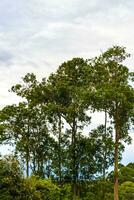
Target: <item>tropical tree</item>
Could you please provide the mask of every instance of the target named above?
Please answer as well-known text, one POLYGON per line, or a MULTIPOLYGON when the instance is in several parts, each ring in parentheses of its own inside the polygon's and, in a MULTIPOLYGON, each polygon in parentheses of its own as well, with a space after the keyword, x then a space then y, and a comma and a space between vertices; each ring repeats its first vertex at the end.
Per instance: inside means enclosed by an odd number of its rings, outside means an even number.
POLYGON ((78 171, 78 167, 77 158, 78 154, 77 150, 78 136, 80 132, 83 128, 86 123, 89 123, 90 119, 85 113, 86 109, 86 105, 84 105, 84 101, 82 101, 83 92, 83 88, 85 87, 84 79, 85 81, 86 72, 87 66, 88 68, 87 62, 80 58, 75 58, 71 60, 62 64, 58 69, 56 73, 52 75, 51 82, 58 92, 58 104, 61 108, 60 112, 62 117, 70 127, 68 131, 71 133, 71 141, 69 150, 70 154, 71 161, 70 164, 70 171, 72 178, 73 187, 74 195, 74 199, 77 194, 77 189, 78 171))
POLYGON ((129 83, 129 79, 131 74, 126 66, 125 67, 122 63, 128 56, 129 58, 129 54, 126 53, 125 48, 117 46, 113 46, 115 47, 109 49, 105 52, 98 58, 95 58, 93 66, 94 66, 95 70, 94 69, 96 78, 95 82, 96 86, 96 94, 95 99, 99 103, 94 103, 95 107, 101 110, 103 110, 107 109, 107 112, 112 120, 115 128, 115 141, 114 164, 114 200, 118 200, 118 158, 119 146, 120 142, 124 140, 125 142, 130 140, 128 133, 129 128, 130 120, 133 116, 133 112, 134 106, 133 102, 134 96, 134 91, 132 87, 129 83))

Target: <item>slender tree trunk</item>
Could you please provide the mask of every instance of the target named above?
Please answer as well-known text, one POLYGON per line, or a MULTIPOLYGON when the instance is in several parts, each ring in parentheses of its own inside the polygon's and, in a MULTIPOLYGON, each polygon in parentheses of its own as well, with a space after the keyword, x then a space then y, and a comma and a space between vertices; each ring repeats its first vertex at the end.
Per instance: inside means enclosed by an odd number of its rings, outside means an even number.
POLYGON ((47 178, 50 178, 51 173, 50 160, 48 160, 47 171, 47 178))
MULTIPOLYGON (((106 153, 107 149, 106 144, 104 150, 104 154, 103 167, 103 177, 104 181, 106 177, 106 157, 107 151, 106 153)), ((105 133, 104 138, 106 141, 107 133, 107 112, 105 109, 105 133)))
POLYGON ((119 140, 119 134, 120 136, 119 127, 118 114, 116 114, 115 125, 115 147, 114 162, 114 200, 119 200, 118 187, 118 154, 119 140))
POLYGON ((73 183, 73 199, 75 200, 77 195, 77 174, 76 159, 76 135, 77 129, 75 117, 73 121, 72 132, 72 169, 73 181, 72 179, 73 183))
MULTIPOLYGON (((30 154, 30 148, 29 144, 30 136, 30 119, 28 114, 27 125, 27 138, 26 151, 26 176, 29 177, 29 168, 30 154)), ((29 106, 29 102, 28 100, 28 104, 29 106)))
MULTIPOLYGON (((104 151, 103 166, 103 195, 102 193, 103 199, 105 199, 105 188, 106 174, 106 159, 107 151, 106 142, 105 144, 104 151)), ((104 127, 105 125, 105 131, 104 138, 106 141, 107 133, 107 111, 105 108, 105 122, 104 127)))
POLYGON ((58 139, 59 153, 58 151, 59 161, 59 184, 61 185, 62 178, 61 165, 61 128, 62 130, 61 125, 61 117, 59 114, 59 120, 58 127, 58 131, 59 135, 58 139))
POLYGON ((29 149, 27 147, 26 158, 26 176, 29 177, 29 149))
MULTIPOLYGON (((38 159, 37 159, 37 171, 38 171, 38 174, 40 172, 40 161, 38 156, 38 159)), ((39 156, 39 155, 38 155, 39 156)))
POLYGON ((42 156, 40 168, 40 174, 43 179, 44 177, 44 163, 43 156, 42 156))
POLYGON ((36 161, 35 156, 35 152, 33 152, 33 170, 34 174, 36 170, 36 161))
POLYGON ((29 141, 30 131, 29 120, 29 116, 28 118, 28 125, 27 129, 28 127, 27 132, 27 143, 26 156, 26 176, 29 177, 29 159, 30 155, 29 148, 29 141))

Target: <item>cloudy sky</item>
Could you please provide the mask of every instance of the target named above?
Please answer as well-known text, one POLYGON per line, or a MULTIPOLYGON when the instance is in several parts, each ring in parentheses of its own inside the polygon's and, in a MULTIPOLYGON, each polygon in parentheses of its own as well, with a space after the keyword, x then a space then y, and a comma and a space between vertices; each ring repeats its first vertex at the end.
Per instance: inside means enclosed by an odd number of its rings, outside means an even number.
MULTIPOLYGON (((0 107, 17 102, 18 99, 7 91, 14 84, 19 82, 22 76, 23 76, 28 72, 34 72, 39 79, 48 76, 50 73, 55 71, 59 64, 66 60, 76 57, 90 58, 95 56, 113 45, 118 45, 125 46, 132 57, 126 62, 131 70, 133 70, 134 56, 134 1, 132 0, 86 0, 17 0, 4 0, 0 2, 0 107)), ((131 146, 127 147, 124 156, 124 163, 131 161, 134 161, 134 143, 131 146)), ((96 115, 95 121, 99 121, 99 115, 96 115)))

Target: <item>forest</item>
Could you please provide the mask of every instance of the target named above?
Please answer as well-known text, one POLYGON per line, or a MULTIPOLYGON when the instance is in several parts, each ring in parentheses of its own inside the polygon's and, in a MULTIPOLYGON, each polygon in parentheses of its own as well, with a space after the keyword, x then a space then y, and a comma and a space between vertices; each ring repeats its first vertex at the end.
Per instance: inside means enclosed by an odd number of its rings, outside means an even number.
POLYGON ((0 156, 0 199, 3 200, 99 200, 130 200, 134 199, 134 163, 130 163, 125 166, 121 163, 123 151, 125 150, 125 144, 131 144, 132 140, 129 134, 133 132, 134 118, 134 72, 129 70, 125 63, 130 56, 125 47, 113 46, 100 54, 100 55, 90 59, 74 58, 61 64, 57 69, 57 71, 44 78, 40 81, 37 80, 36 75, 32 73, 28 73, 22 78, 21 82, 11 87, 10 91, 20 97, 20 102, 12 105, 7 105, 0 110, 0 146, 9 145, 14 149, 10 155, 0 156), (92 121, 92 117, 95 112, 103 113, 104 119, 104 123, 91 129, 92 121))

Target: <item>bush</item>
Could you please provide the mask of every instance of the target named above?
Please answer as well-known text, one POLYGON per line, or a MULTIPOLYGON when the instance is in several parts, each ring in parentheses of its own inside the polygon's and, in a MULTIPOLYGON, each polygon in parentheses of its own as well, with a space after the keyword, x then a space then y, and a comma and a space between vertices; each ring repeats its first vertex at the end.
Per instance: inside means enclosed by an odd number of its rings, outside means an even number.
POLYGON ((119 186, 120 199, 123 200, 130 200, 134 199, 134 183, 129 181, 122 183, 120 187, 119 186))
POLYGON ((21 170, 19 166, 19 162, 12 156, 7 156, 5 157, 0 159, 0 197, 2 200, 6 200, 17 199, 19 198, 20 190, 22 183, 22 174, 21 170))
POLYGON ((24 178, 18 161, 13 156, 9 156, 0 159, 0 199, 5 200, 59 200, 60 198, 60 191, 59 187, 54 184, 51 180, 47 179, 41 179, 36 176, 32 176, 28 178, 24 178))
POLYGON ((71 184, 66 184, 62 185, 60 189, 61 189, 60 196, 62 200, 68 200, 72 199, 72 189, 71 184))

